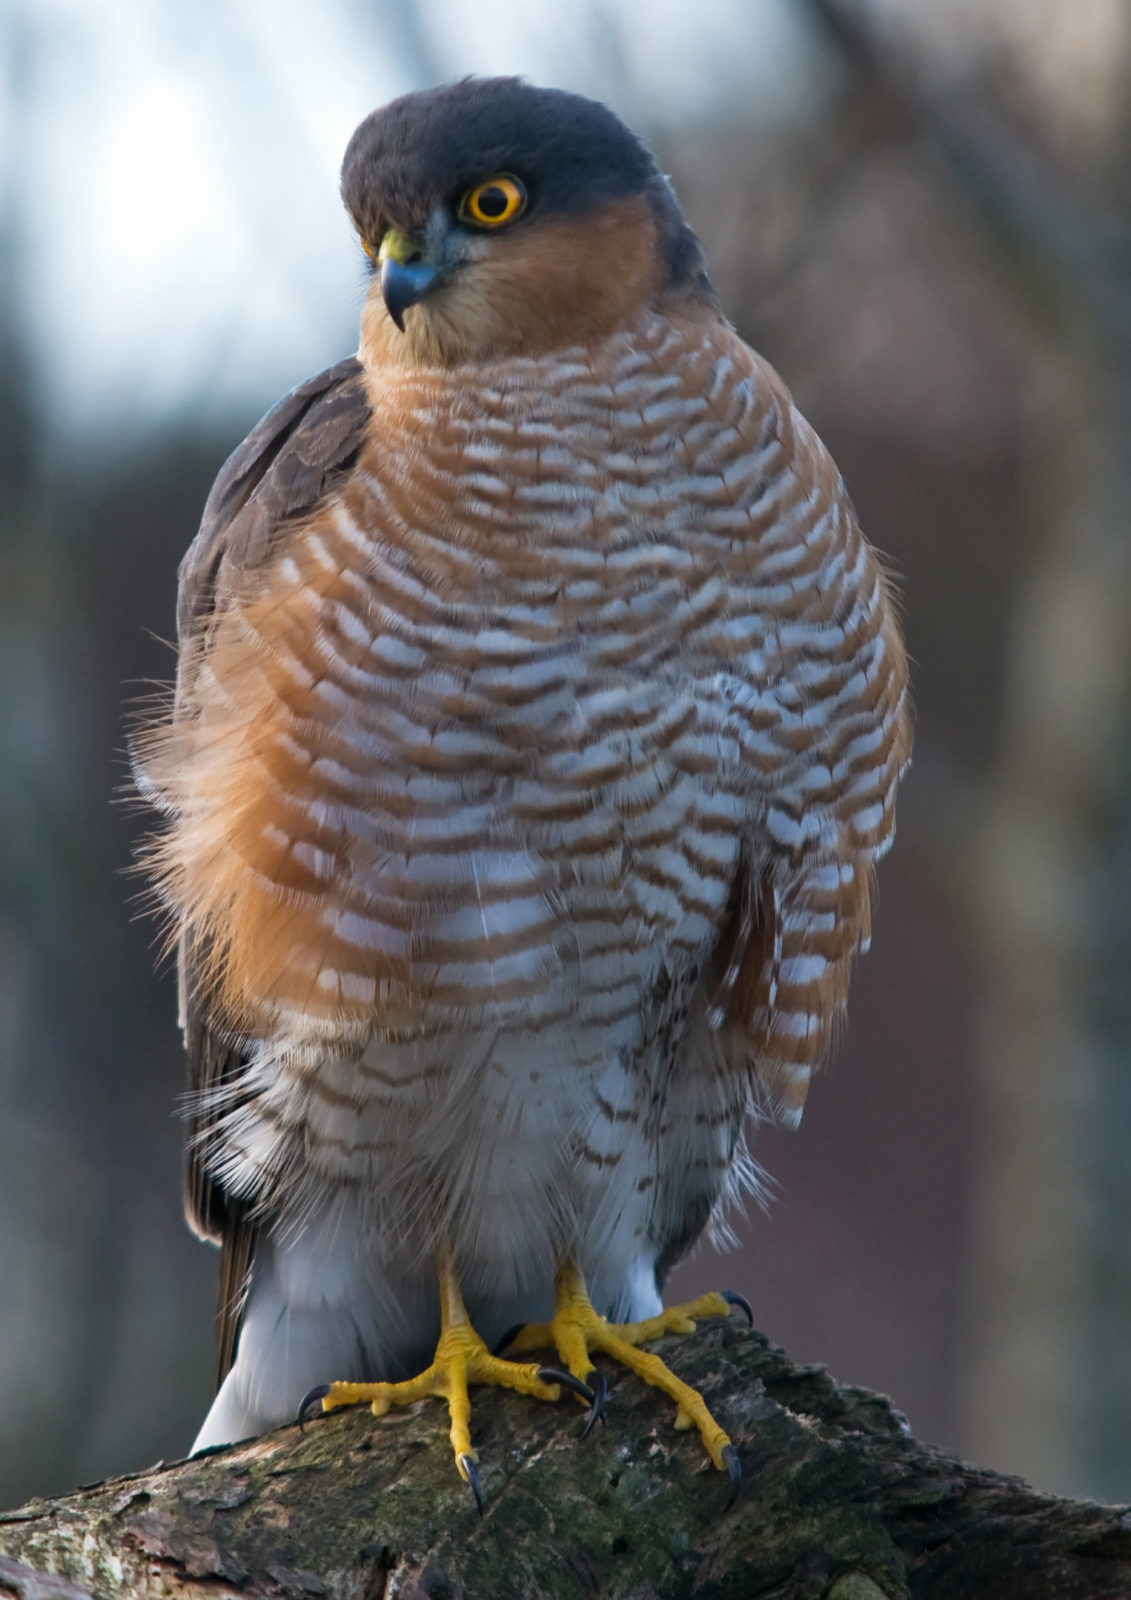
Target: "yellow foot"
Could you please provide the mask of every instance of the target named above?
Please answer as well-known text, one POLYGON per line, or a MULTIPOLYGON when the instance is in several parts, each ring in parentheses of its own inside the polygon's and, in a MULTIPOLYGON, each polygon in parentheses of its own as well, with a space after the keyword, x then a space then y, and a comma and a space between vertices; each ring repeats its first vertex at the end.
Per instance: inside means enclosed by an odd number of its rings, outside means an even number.
POLYGON ((470 1442, 470 1385, 495 1385, 548 1401, 557 1401, 564 1386, 592 1406, 594 1393, 576 1377, 544 1366, 513 1362, 491 1354, 469 1322, 455 1275, 446 1261, 440 1261, 441 1335, 432 1364, 418 1376, 402 1382, 335 1382, 315 1388, 303 1399, 299 1414, 302 1421, 319 1401, 322 1412, 367 1401, 376 1416, 385 1415, 392 1406, 406 1406, 431 1395, 448 1399, 451 1442, 458 1471, 472 1489, 481 1515, 484 1507, 477 1469, 478 1457, 470 1442))
POLYGON ((569 1263, 559 1269, 556 1284, 556 1310, 550 1323, 525 1326, 507 1345, 512 1356, 554 1346, 573 1377, 584 1384, 594 1371, 590 1356, 594 1351, 609 1355, 647 1382, 663 1391, 677 1403, 676 1427, 683 1430, 696 1426, 715 1465, 729 1474, 735 1495, 741 1476, 737 1455, 728 1435, 717 1424, 698 1391, 681 1381, 659 1358, 636 1347, 671 1332, 692 1333, 699 1318, 728 1315, 732 1305, 737 1305, 752 1319, 749 1306, 739 1296, 711 1293, 636 1323, 615 1324, 598 1314, 590 1302, 581 1273, 569 1263))

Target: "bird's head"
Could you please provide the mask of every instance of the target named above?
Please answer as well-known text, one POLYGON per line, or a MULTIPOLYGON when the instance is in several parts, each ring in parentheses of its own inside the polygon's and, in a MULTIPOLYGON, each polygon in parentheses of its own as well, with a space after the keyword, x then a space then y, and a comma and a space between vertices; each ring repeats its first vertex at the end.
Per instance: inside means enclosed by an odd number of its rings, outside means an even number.
POLYGON ((375 273, 363 323, 362 352, 372 362, 425 362, 445 365, 531 353, 599 338, 645 306, 674 293, 711 297, 702 251, 680 212, 672 189, 641 142, 607 107, 586 98, 509 79, 471 79, 402 97, 370 115, 353 134, 342 165, 342 195, 375 273))

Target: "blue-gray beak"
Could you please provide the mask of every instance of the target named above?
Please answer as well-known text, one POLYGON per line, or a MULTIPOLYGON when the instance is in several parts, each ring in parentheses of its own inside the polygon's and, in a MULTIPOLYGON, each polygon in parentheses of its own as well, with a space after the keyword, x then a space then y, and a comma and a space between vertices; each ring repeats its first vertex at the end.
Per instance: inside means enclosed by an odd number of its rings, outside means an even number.
POLYGON ((399 231, 390 229, 386 234, 379 253, 380 284, 382 296, 390 316, 400 331, 405 332, 404 313, 413 304, 423 299, 435 285, 439 276, 438 269, 423 259, 419 247, 399 231))

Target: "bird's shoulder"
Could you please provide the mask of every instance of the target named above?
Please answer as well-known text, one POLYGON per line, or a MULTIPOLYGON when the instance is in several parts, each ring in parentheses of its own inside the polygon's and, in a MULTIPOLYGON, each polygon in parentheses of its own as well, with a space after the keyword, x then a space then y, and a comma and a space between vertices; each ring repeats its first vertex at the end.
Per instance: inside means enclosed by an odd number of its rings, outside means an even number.
POLYGON ((242 572, 258 567, 270 554, 282 528, 312 513, 340 484, 357 459, 371 415, 360 361, 350 356, 295 387, 268 412, 223 464, 207 499, 199 531, 179 567, 178 630, 182 643, 201 626, 226 590, 242 572))

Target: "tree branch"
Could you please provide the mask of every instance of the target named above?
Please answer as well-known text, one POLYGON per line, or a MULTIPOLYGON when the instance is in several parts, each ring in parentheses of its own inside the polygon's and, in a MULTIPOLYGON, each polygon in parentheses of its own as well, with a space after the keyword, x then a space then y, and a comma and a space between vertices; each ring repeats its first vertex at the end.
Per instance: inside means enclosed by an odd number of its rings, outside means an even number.
POLYGON ((0 1594, 31 1600, 168 1596, 296 1597, 346 1596, 364 1600, 592 1600, 655 1600, 762 1596, 780 1600, 881 1600, 885 1598, 1115 1600, 1131 1592, 1131 1514, 1037 1494, 1021 1482, 970 1466, 916 1441, 886 1399, 834 1383, 821 1368, 797 1367, 756 1332, 715 1324, 657 1347, 729 1425, 741 1454, 746 1481, 737 1507, 724 1515, 728 1482, 710 1467, 695 1436, 674 1431, 669 1401, 625 1373, 617 1378, 606 1427, 581 1441, 579 1411, 567 1401, 551 1407, 495 1390, 474 1392, 473 1421, 487 1501, 482 1521, 453 1467, 440 1402, 376 1420, 365 1410, 342 1413, 219 1452, 115 1480, 0 1516, 0 1594))
POLYGON ((984 222, 1005 249, 1021 253, 1028 267, 1051 273, 1088 307, 1097 324, 1127 333, 1131 328, 1131 282, 1127 272, 1131 235, 1124 217, 1084 204, 1080 196, 1068 190, 974 85, 948 83, 944 91, 933 90, 907 47, 900 48, 898 29, 881 29, 869 17, 867 7, 840 0, 804 0, 805 6, 862 85, 885 106, 888 127, 925 140, 951 170, 984 222))

